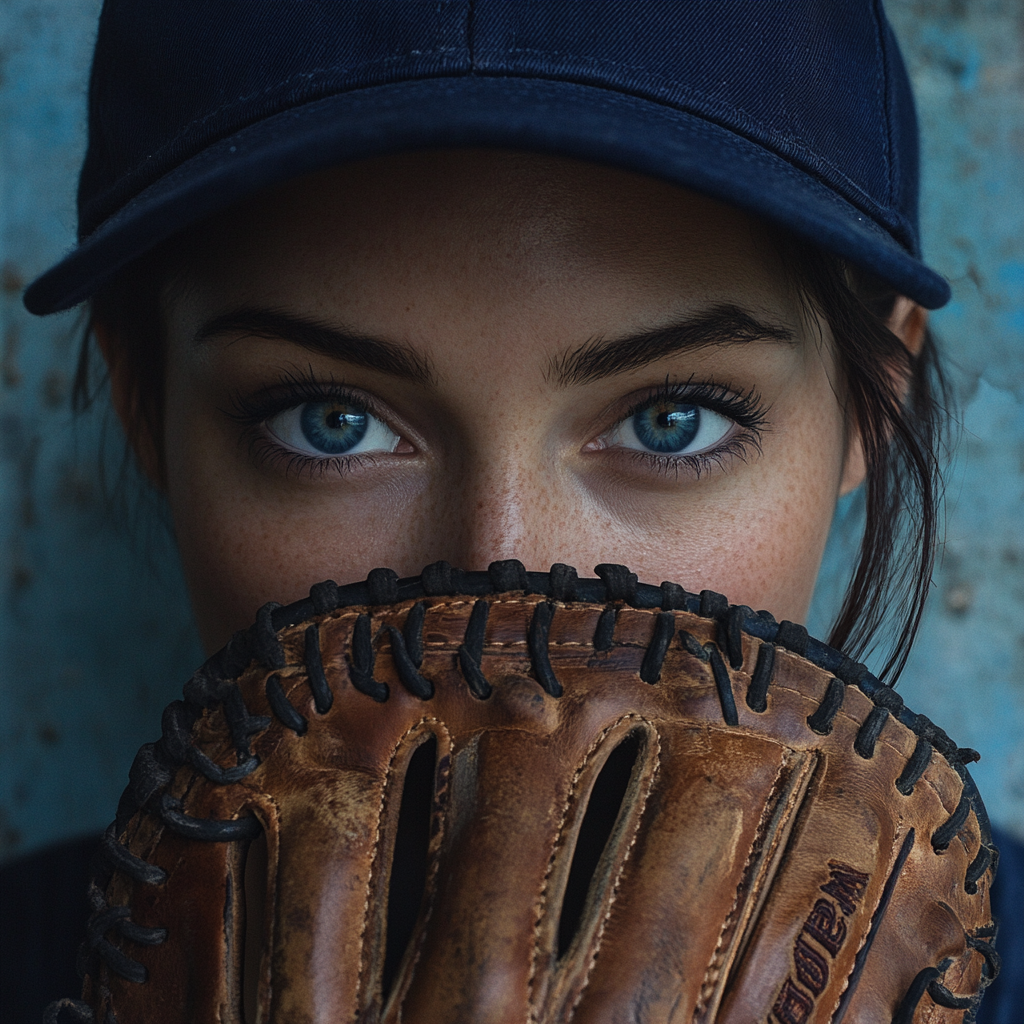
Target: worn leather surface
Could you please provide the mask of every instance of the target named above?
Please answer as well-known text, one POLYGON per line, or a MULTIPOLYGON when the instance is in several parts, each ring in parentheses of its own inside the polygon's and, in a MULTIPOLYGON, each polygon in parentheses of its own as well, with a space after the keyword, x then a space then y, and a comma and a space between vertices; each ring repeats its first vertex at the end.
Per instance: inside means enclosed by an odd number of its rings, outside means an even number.
MULTIPOLYGON (((335 1024, 346 1021, 469 1024, 688 1022, 803 1024, 889 1022, 921 969, 938 966, 944 988, 960 998, 978 991, 985 961, 967 937, 988 934, 990 868, 968 894, 964 875, 980 849, 981 831, 973 809, 944 851, 936 852, 930 838, 959 807, 962 779, 937 751, 909 796, 894 786, 918 743, 913 731, 889 716, 868 759, 854 752, 856 735, 875 704, 851 685, 827 736, 808 727, 833 677, 796 654, 778 648, 765 712, 751 711, 744 698, 762 641, 743 635, 743 667, 728 669, 739 723, 727 725, 710 664, 686 650, 680 629, 704 644, 716 642, 716 622, 680 610, 658 682, 642 682, 638 673, 659 612, 621 607, 610 650, 596 651, 593 640, 603 605, 556 602, 546 650, 564 695, 553 698, 538 685, 526 639, 539 596, 515 593, 491 596, 481 668, 494 690, 486 701, 471 694, 458 659, 475 598, 428 597, 421 674, 434 683, 434 697, 422 701, 401 685, 385 626, 401 627, 414 602, 339 610, 314 618, 334 705, 319 715, 306 675, 305 623, 281 631, 285 667, 273 670, 253 664, 237 681, 249 713, 271 721, 250 740, 261 765, 237 783, 215 784, 188 765, 178 769, 167 790, 194 819, 257 817, 266 835, 267 872, 244 877, 245 843, 184 839, 147 811, 136 813, 118 839, 135 855, 167 872, 163 885, 143 884, 115 871, 105 894, 109 905, 129 906, 133 923, 167 929, 166 942, 144 946, 112 931, 106 938, 147 970, 145 983, 130 982, 103 966, 85 987, 100 1022, 111 1009, 120 1024, 241 1022, 246 907, 265 900, 265 927, 247 971, 258 972, 259 1022, 335 1024), (389 868, 406 766, 416 747, 432 735, 438 742, 426 888, 411 942, 390 993, 382 993, 389 868), (561 958, 556 944, 561 901, 590 792, 609 754, 627 735, 638 739, 638 755, 621 811, 598 866, 574 940, 561 958), (370 614, 376 655, 372 676, 390 689, 381 703, 351 685, 352 634, 359 614, 370 614), (308 725, 301 735, 276 716, 266 693, 270 675, 308 725)), ((237 764, 236 746, 221 706, 205 710, 192 729, 193 744, 224 769, 237 764)), ((916 1024, 962 1021, 965 1010, 939 1007, 926 992, 912 1017, 916 1024)))

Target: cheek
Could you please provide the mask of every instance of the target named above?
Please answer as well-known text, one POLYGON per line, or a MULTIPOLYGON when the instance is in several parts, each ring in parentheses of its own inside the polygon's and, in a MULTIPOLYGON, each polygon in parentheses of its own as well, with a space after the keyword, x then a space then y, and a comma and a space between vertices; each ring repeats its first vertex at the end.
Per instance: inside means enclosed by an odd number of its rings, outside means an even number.
POLYGON ((765 471, 748 492, 736 495, 731 509, 718 509, 717 522, 707 522, 703 537, 708 541, 697 556, 702 584, 727 595, 732 602, 770 611, 778 618, 802 622, 806 618, 835 508, 842 475, 845 431, 835 403, 817 405, 827 413, 799 415, 787 429, 784 450, 769 451, 778 447, 770 441, 766 446, 765 471))
POLYGON ((763 455, 731 467, 720 479, 702 481, 677 499, 661 503, 639 502, 619 522, 628 522, 630 529, 602 538, 591 535, 592 549, 601 548, 602 560, 624 561, 645 581, 675 580, 694 593, 706 588, 726 595, 731 602, 768 610, 781 620, 805 621, 831 524, 842 478, 845 444, 844 420, 827 384, 815 401, 800 402, 764 439, 763 455))

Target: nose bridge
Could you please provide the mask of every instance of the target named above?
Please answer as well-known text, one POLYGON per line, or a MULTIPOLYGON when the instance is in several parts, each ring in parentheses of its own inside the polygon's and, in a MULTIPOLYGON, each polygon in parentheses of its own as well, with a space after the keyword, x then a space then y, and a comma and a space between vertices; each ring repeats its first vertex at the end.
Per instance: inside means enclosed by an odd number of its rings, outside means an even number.
POLYGON ((550 522, 552 508, 557 503, 558 475, 552 471, 539 440, 520 437, 493 444, 483 444, 463 453, 458 471, 447 496, 443 539, 449 561, 465 568, 484 568, 495 559, 518 558, 531 567, 546 549, 545 524, 550 522))

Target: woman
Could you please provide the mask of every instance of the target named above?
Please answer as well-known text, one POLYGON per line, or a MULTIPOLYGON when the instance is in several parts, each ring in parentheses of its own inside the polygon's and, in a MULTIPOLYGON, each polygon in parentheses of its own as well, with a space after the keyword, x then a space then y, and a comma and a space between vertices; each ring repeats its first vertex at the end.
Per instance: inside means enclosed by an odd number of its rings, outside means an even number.
POLYGON ((214 651, 268 599, 293 600, 326 575, 345 583, 382 564, 408 575, 438 558, 472 569, 513 556, 533 568, 623 561, 646 580, 674 579, 798 622, 804 619, 837 498, 865 483, 869 515, 859 563, 829 640, 857 657, 892 628, 884 674, 898 675, 918 623, 933 558, 940 408, 925 310, 943 304, 949 288, 919 261, 916 221, 916 130, 908 84, 888 25, 868 3, 842 12, 810 1, 752 14, 746 5, 588 3, 356 4, 255 5, 241 19, 225 11, 107 4, 91 86, 91 139, 80 191, 81 247, 28 289, 26 304, 40 314, 92 299, 92 327, 110 369, 115 404, 145 473, 166 493, 203 641, 214 651))

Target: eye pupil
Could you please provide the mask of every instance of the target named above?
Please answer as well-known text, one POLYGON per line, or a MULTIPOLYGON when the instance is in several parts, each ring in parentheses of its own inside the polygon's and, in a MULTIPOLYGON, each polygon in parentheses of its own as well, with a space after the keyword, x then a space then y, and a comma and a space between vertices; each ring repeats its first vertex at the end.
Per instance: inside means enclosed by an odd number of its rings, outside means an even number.
POLYGON ((330 402, 309 402, 303 407, 300 420, 302 432, 308 442, 319 450, 327 454, 342 454, 356 446, 366 434, 368 427, 368 416, 365 410, 348 403, 330 402))
POLYGON ((698 406, 672 402, 655 404, 636 413, 633 418, 633 428, 639 441, 650 450, 662 453, 676 453, 685 450, 697 436, 700 426, 700 410, 698 406))

